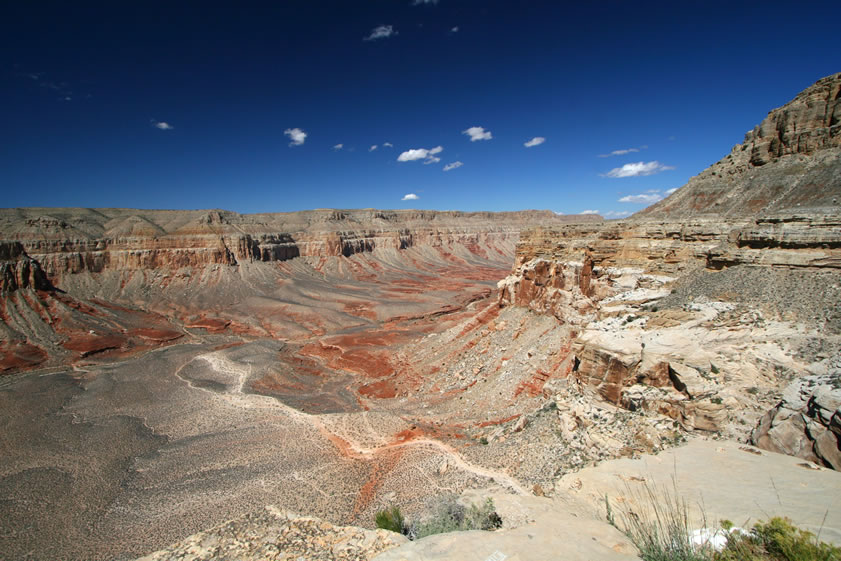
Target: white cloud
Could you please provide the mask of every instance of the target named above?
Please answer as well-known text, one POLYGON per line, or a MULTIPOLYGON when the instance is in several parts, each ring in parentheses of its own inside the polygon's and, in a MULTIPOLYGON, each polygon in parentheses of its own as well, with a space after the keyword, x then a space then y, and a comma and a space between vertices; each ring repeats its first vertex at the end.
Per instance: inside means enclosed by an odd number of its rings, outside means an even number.
POLYGON ((674 188, 672 188, 665 191, 666 196, 670 195, 675 192, 680 188, 676 187, 674 188))
POLYGON ((413 193, 409 193, 405 195, 404 195, 401 200, 403 201, 414 200, 418 200, 419 196, 413 193))
POLYGON ((601 154, 597 157, 605 158, 613 156, 624 155, 631 153, 639 152, 641 148, 648 148, 645 146, 638 148, 631 148, 614 150, 608 154, 601 154))
POLYGON ((298 146, 303 145, 308 134, 299 128, 293 128, 291 129, 287 129, 284 131, 284 135, 288 136, 291 141, 289 145, 292 146, 298 146))
POLYGON ((342 150, 344 146, 342 143, 340 143, 333 146, 333 149, 337 151, 340 150, 342 150))
POLYGON ((383 145, 383 147, 393 147, 393 144, 389 142, 384 142, 383 145))
POLYGON ((154 126, 159 129, 162 130, 173 130, 174 128, 175 127, 166 122, 162 121, 154 121, 154 126))
POLYGON ((526 147, 532 147, 537 146, 544 143, 546 139, 543 137, 535 137, 530 140, 524 143, 525 148, 526 147))
POLYGON ((473 126, 461 132, 469 136, 472 143, 474 141, 485 140, 489 140, 493 138, 491 132, 486 130, 482 127, 473 126))
POLYGON ((620 198, 617 202, 630 203, 640 203, 651 204, 662 200, 662 196, 658 194, 641 194, 637 195, 630 195, 620 198))
POLYGON ((676 169, 672 166, 667 166, 657 161, 646 162, 648 163, 641 162, 625 164, 620 168, 615 168, 604 174, 600 174, 604 177, 618 178, 644 176, 652 175, 663 171, 676 169))
POLYGON ((438 146, 431 149, 411 149, 403 152, 398 156, 397 161, 402 162, 421 160, 427 160, 423 163, 435 163, 441 160, 434 156, 444 150, 442 146, 438 146))
POLYGON ((451 34, 452 33, 457 33, 459 30, 459 26, 455 26, 450 29, 451 34))
POLYGON ((378 145, 375 144, 370 147, 368 151, 371 152, 377 150, 378 146, 378 145))
POLYGON ((632 213, 629 211, 609 211, 603 215, 606 217, 622 217, 630 215, 632 213))
POLYGON ((583 211, 582 211, 578 214, 585 215, 598 215, 600 211, 596 210, 585 210, 583 211))
POLYGON ((374 40, 388 38, 398 34, 398 32, 394 29, 392 25, 381 25, 374 28, 368 36, 362 39, 369 42, 374 40))
POLYGON ((455 161, 444 166, 443 171, 449 171, 460 167, 464 164, 460 161, 455 161))

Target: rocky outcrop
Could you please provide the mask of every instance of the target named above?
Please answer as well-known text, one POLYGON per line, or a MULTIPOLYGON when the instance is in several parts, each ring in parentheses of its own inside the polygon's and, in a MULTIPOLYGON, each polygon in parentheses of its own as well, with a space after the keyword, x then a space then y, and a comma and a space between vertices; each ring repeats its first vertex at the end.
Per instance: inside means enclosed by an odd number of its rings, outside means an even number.
POLYGON ((19 242, 0 242, 0 293, 15 291, 22 288, 33 288, 37 290, 48 290, 52 287, 39 263, 28 256, 19 242))
POLYGON ((836 375, 809 376, 799 379, 787 387, 780 402, 763 416, 751 435, 750 442, 760 448, 799 457, 841 471, 841 376, 836 375))
POLYGON ((740 218, 783 212, 838 213, 841 209, 841 72, 822 79, 799 94, 785 106, 772 110, 762 122, 746 134, 743 142, 735 146, 727 156, 695 177, 669 197, 634 215, 635 220, 670 220, 707 215, 719 217, 740 218))
POLYGON ((841 268, 841 214, 829 215, 808 215, 796 214, 783 216, 762 217, 743 227, 735 227, 728 234, 727 242, 709 251, 707 258, 707 266, 714 269, 737 264, 795 267, 830 268, 841 268))
POLYGON ((408 542, 407 538, 399 534, 383 530, 370 530, 358 527, 337 526, 316 518, 299 516, 269 506, 264 509, 231 521, 209 530, 198 533, 167 549, 142 557, 137 561, 233 561, 254 560, 295 561, 299 559, 333 561, 367 561, 382 552, 408 542))

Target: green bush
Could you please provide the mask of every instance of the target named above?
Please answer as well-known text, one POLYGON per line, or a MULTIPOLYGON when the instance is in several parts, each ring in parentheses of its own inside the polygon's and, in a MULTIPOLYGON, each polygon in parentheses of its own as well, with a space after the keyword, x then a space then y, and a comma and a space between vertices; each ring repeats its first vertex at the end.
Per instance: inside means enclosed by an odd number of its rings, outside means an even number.
POLYGON ((841 561, 841 548, 818 541, 813 533, 796 528, 788 519, 775 517, 767 522, 756 523, 751 532, 743 534, 731 534, 723 551, 715 556, 716 561, 841 561))
POLYGON ((733 529, 732 521, 721 520, 720 532, 727 534, 727 542, 721 551, 717 551, 710 545, 696 545, 690 537, 691 529, 689 512, 685 501, 680 499, 675 489, 649 487, 646 483, 641 494, 636 494, 637 503, 643 507, 638 511, 620 510, 619 523, 606 496, 607 521, 624 532, 639 549, 641 558, 646 561, 841 561, 841 548, 818 541, 812 533, 797 528, 787 519, 775 517, 768 521, 756 523, 750 532, 733 529))
POLYGON ((393 506, 389 509, 381 510, 376 513, 375 518, 377 528, 388 530, 401 534, 405 532, 405 524, 404 519, 398 507, 393 506))

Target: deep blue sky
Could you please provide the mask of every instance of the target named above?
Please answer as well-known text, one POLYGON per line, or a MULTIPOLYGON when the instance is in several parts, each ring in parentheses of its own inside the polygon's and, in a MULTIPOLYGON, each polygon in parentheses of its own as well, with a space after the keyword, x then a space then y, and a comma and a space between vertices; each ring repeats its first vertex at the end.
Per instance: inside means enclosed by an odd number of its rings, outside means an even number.
POLYGON ((768 113, 822 77, 841 70, 840 5, 838 1, 795 3, 753 2, 592 2, 464 0, 414 1, 310 0, 264 2, 39 1, 0 2, 0 205, 171 208, 221 208, 244 212, 285 211, 314 208, 415 208, 481 210, 551 209, 566 214, 598 209, 602 214, 634 212, 646 204, 619 201, 625 196, 658 195, 679 186, 722 156, 768 113), (443 147, 425 159, 397 161, 402 152, 443 147), (610 170, 639 162, 625 170, 661 171, 648 175, 608 177, 610 170), (473 141, 462 131, 482 126, 493 138, 473 141), (391 26, 392 36, 364 40, 380 26, 391 26), (307 136, 298 146, 285 132, 298 128, 307 136), (546 138, 542 145, 524 146, 534 136, 546 138), (455 161, 464 165, 445 172, 443 167, 455 161), (627 148, 639 151, 600 157, 627 148), (418 199, 400 200, 412 192, 418 199))

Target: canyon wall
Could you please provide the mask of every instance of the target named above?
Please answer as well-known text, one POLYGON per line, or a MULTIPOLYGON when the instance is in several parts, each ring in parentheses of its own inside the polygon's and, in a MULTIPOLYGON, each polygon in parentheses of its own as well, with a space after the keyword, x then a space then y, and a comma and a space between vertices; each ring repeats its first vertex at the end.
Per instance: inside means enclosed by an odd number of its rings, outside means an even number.
POLYGON ((439 247, 457 244, 481 255, 501 242, 515 242, 520 230, 526 226, 561 224, 571 221, 600 221, 598 217, 557 215, 549 211, 531 211, 500 213, 474 213, 426 211, 322 210, 287 213, 246 215, 225 211, 146 211, 127 209, 0 209, 0 239, 15 243, 30 257, 38 262, 50 278, 87 271, 173 269, 214 265, 235 265, 243 261, 283 261, 299 257, 348 256, 377 249, 403 249, 420 246, 439 247))

